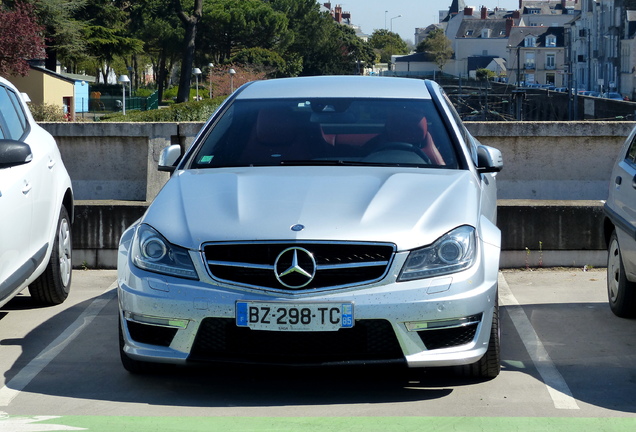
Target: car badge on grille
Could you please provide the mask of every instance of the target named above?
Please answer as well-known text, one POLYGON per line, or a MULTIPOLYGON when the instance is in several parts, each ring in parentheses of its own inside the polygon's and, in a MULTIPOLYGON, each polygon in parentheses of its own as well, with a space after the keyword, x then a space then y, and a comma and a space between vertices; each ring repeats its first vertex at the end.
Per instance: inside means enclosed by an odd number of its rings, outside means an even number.
POLYGON ((298 247, 290 247, 281 252, 277 257, 274 266, 275 275, 277 280, 284 286, 291 289, 297 289, 305 287, 314 279, 316 271, 316 263, 312 254, 304 248, 298 247))
POLYGON ((300 224, 296 224, 291 227, 291 229, 292 231, 297 232, 302 231, 305 227, 304 225, 300 224))

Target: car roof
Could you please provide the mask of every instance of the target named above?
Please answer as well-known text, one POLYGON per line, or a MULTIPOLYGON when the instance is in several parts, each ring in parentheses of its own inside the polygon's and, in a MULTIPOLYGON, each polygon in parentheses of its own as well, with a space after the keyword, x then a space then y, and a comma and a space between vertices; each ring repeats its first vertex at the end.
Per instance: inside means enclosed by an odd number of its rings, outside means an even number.
POLYGON ((310 98, 372 98, 431 99, 425 80, 408 78, 356 76, 316 76, 310 77, 285 78, 257 81, 248 84, 242 87, 236 99, 268 99, 305 97, 310 98))
POLYGON ((6 85, 4 86, 14 89, 16 92, 17 90, 17 89, 14 84, 7 79, 1 76, 0 77, 0 84, 6 85))

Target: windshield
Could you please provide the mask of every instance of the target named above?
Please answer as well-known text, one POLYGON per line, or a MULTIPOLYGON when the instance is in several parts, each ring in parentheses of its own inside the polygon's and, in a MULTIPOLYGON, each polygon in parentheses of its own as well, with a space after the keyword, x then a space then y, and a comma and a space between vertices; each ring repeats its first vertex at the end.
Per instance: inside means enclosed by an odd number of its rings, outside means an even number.
POLYGON ((457 168, 457 157, 452 143, 440 117, 431 100, 411 99, 406 100, 388 99, 299 99, 265 100, 236 100, 210 130, 192 160, 191 168, 204 168, 242 166, 319 165, 372 165, 457 168))

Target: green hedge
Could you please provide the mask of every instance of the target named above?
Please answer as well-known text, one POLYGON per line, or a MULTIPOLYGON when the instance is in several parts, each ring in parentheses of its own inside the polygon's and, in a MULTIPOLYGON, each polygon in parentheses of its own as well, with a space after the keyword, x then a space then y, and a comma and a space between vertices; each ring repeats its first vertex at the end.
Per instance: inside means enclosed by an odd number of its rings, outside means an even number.
POLYGON ((202 122, 207 120, 224 100, 227 96, 220 96, 210 100, 196 101, 175 104, 168 107, 155 110, 143 111, 127 111, 126 115, 119 113, 111 114, 101 117, 100 121, 119 122, 202 122))

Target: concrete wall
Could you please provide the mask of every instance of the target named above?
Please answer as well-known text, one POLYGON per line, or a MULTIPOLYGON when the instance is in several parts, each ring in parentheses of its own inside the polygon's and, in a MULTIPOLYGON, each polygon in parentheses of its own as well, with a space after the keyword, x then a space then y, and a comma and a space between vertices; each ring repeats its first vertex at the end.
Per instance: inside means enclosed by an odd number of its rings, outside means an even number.
POLYGON ((503 199, 580 200, 605 200, 607 196, 612 166, 619 149, 636 122, 475 122, 466 124, 470 131, 484 144, 498 148, 503 152, 504 169, 498 176, 498 198, 503 199))
MULTIPOLYGON (((619 148, 636 123, 632 122, 467 122, 468 129, 484 144, 499 148, 503 154, 505 168, 498 176, 499 199, 582 200, 601 200, 606 198, 612 164, 619 148)), ((189 146, 203 124, 197 123, 50 123, 42 125, 55 136, 72 179, 77 200, 108 199, 142 201, 151 201, 169 177, 167 173, 159 173, 156 168, 160 151, 171 143, 180 143, 185 149, 189 146)))
MULTIPOLYGON (((603 203, 598 201, 498 200, 498 225, 502 232, 501 268, 545 267, 562 266, 568 267, 605 266, 607 257, 602 228, 603 214, 603 203)), ((148 203, 141 202, 100 200, 96 201, 76 201, 75 222, 73 226, 74 267, 103 268, 116 268, 116 255, 119 238, 126 228, 145 213, 148 203)))
MULTIPOLYGON (((498 174, 499 201, 498 224, 502 231, 502 267, 577 266, 605 266, 606 256, 602 233, 602 200, 606 199, 612 164, 619 148, 636 122, 545 123, 527 122, 471 122, 466 125, 482 143, 499 148, 503 154, 505 170, 498 174)), ((115 268, 118 239, 125 228, 143 214, 149 202, 154 198, 169 176, 156 170, 160 150, 173 142, 189 148, 202 123, 124 123, 53 123, 43 125, 57 138, 66 166, 70 173, 76 193, 76 221, 73 228, 74 265, 92 268, 115 268)))
POLYGON ((606 266, 607 255, 603 232, 603 201, 525 200, 498 200, 498 226, 502 232, 502 254, 500 264, 503 268, 563 266, 567 267, 606 266))

